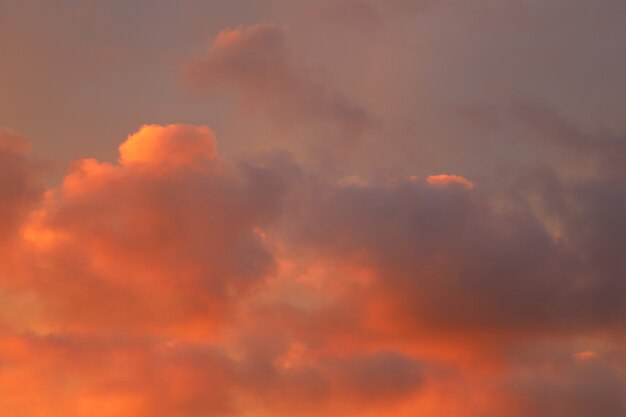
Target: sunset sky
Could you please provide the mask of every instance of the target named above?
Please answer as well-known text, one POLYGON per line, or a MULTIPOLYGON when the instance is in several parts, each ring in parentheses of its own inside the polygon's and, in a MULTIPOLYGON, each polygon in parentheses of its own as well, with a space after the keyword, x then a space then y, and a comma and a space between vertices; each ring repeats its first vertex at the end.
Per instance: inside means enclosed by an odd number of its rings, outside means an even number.
POLYGON ((22 417, 626 417, 626 0, 0 0, 0 416, 22 417))

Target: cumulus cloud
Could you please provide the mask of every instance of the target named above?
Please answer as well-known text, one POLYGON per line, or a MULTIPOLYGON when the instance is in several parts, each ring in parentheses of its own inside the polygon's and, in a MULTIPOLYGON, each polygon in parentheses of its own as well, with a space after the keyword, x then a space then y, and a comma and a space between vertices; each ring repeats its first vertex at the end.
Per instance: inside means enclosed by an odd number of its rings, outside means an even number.
POLYGON ((26 6, 5 7, 7 42, 20 43, 0 71, 9 93, 1 98, 8 115, 0 123, 23 126, 39 143, 34 152, 55 148, 74 159, 60 179, 45 176, 24 139, 9 131, 0 132, 0 410, 12 416, 129 417, 211 416, 448 417, 620 417, 626 414, 626 221, 626 154, 623 112, 623 3, 615 0, 538 2, 510 0, 445 1, 413 0, 270 1, 259 8, 246 1, 219 5, 192 0, 127 12, 127 5, 69 5, 54 11, 26 6), (209 33, 219 33, 204 50, 184 62, 184 79, 201 100, 189 100, 169 78, 182 63, 171 59, 209 33), (80 65, 65 73, 60 59, 69 53, 99 64, 91 77, 80 65), (33 124, 34 92, 60 104, 33 124), (115 16, 123 7, 134 24, 130 43, 115 16), (58 145, 60 135, 91 149, 58 145), (160 124, 165 116, 195 124, 160 124), (152 121, 125 138, 125 132, 147 120, 152 121), (241 111, 229 115, 232 98, 241 111), (39 22, 35 32, 23 22, 39 22))
POLYGON ((568 415, 577 410, 603 409, 609 417, 623 413, 624 366, 595 347, 598 332, 611 336, 603 345, 612 347, 624 328, 624 262, 618 254, 624 247, 623 230, 618 226, 624 195, 611 178, 598 177, 580 182, 544 172, 524 179, 504 197, 455 174, 390 179, 329 182, 282 154, 232 160, 218 156, 215 135, 206 126, 144 125, 120 146, 118 164, 85 159, 74 162, 60 186, 47 191, 44 198, 20 143, 4 141, 2 182, 14 250, 12 262, 3 266, 0 296, 7 301, 1 311, 0 351, 6 364, 0 372, 3 410, 36 416, 62 412, 71 416, 119 414, 142 417, 184 413, 191 416, 253 415, 256 409, 271 415, 379 415, 382 411, 408 417, 417 410, 471 417, 517 410, 515 416, 568 415), (519 356, 517 350, 535 340, 556 343, 559 353, 543 349, 519 356), (13 381, 31 381, 28 399, 13 381), (590 388, 588 378, 601 381, 602 389, 590 388), (578 405, 557 407, 554 400, 578 405), (468 383, 471 395, 458 391, 468 383))
POLYGON ((210 159, 214 159, 217 155, 215 138, 211 130, 206 127, 201 127, 178 125, 172 125, 164 127, 152 125, 144 126, 136 133, 131 136, 119 147, 121 165, 144 164, 148 165, 169 164, 176 166, 195 165, 195 162, 210 159))
MULTIPOLYGON (((16 231, 18 259, 0 279, 0 295, 11 302, 2 309, 1 356, 6 364, 0 372, 0 381, 4 394, 0 404, 11 413, 37 416, 63 412, 70 416, 109 415, 151 416, 184 413, 191 416, 252 415, 254 409, 263 409, 274 415, 289 415, 301 411, 338 413, 385 408, 387 399, 403 400, 422 388, 423 366, 419 360, 394 352, 362 351, 355 356, 319 349, 290 331, 278 328, 272 314, 263 314, 265 302, 281 292, 275 281, 281 273, 274 235, 290 195, 297 193, 304 178, 296 164, 281 155, 230 163, 218 158, 214 136, 208 128, 183 125, 155 126, 143 126, 120 146, 119 165, 88 159, 75 161, 60 187, 48 191, 46 198, 23 209, 24 227, 16 231), (29 381, 29 396, 24 398, 18 381, 29 381), (27 316, 15 317, 20 308, 31 312, 27 316)), ((18 148, 12 147, 6 160, 30 173, 18 148)), ((8 184, 17 170, 2 176, 8 184)), ((20 200, 15 198, 10 207, 19 209, 20 200)))
POLYGON ((553 210, 548 217, 558 224, 561 239, 554 238, 547 220, 534 213, 529 200, 518 199, 513 206, 503 206, 496 198, 466 185, 467 181, 448 176, 435 176, 421 182, 411 179, 387 185, 356 185, 339 187, 318 202, 303 233, 318 253, 374 271, 374 285, 364 293, 383 304, 381 314, 389 314, 389 321, 420 339, 420 331, 457 331, 507 333, 514 327, 524 337, 530 333, 570 332, 577 333, 605 327, 621 326, 626 312, 618 300, 625 296, 623 281, 624 264, 613 249, 626 247, 616 214, 623 211, 622 193, 609 185, 593 182, 567 186, 560 182, 539 198, 553 210), (569 200, 563 201, 549 203, 552 198, 569 200))
POLYGON ((120 165, 99 162, 89 159, 76 161, 60 187, 39 213, 28 238, 49 256, 42 265, 36 266, 59 279, 40 276, 42 271, 33 272, 33 278, 52 303, 58 303, 58 312, 78 325, 89 320, 110 321, 122 326, 148 322, 161 323, 178 321, 172 313, 219 320, 229 299, 234 299, 260 283, 274 267, 274 259, 257 230, 266 226, 279 214, 290 168, 287 164, 262 167, 247 165, 236 168, 226 166, 216 159, 214 137, 208 128, 177 125, 163 126, 144 126, 120 147, 120 165), (53 243, 45 246, 46 238, 53 243))

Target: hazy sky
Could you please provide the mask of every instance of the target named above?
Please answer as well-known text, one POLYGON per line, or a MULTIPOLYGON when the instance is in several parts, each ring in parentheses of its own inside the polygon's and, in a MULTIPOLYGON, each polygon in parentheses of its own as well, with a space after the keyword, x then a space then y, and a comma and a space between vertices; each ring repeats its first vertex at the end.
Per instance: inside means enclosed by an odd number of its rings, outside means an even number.
POLYGON ((623 0, 93 0, 0 0, 0 411, 14 417, 130 417, 353 417, 622 417, 626 415, 626 4, 623 0))

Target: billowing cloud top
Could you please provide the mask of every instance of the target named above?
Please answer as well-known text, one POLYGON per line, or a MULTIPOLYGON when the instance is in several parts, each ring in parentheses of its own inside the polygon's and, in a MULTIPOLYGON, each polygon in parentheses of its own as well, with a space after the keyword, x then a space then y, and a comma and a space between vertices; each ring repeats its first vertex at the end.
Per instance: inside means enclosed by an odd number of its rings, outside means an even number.
POLYGON ((141 164, 153 166, 160 165, 170 165, 177 166, 194 165, 200 161, 213 159, 217 156, 216 143, 213 133, 208 127, 202 126, 201 127, 180 125, 159 126, 153 125, 145 125, 138 132, 132 135, 119 147, 120 157, 120 163, 124 165, 141 164))
POLYGON ((0 411, 8 416, 129 417, 285 417, 290 416, 389 417, 622 417, 626 416, 626 129, 623 122, 624 84, 622 2, 422 1, 294 1, 212 3, 192 1, 134 5, 111 2, 34 7, 13 0, 0 7, 0 26, 13 42, 0 72, 10 103, 0 96, 0 123, 21 129, 33 144, 12 130, 0 130, 0 411), (55 161, 72 159, 67 169, 55 161))

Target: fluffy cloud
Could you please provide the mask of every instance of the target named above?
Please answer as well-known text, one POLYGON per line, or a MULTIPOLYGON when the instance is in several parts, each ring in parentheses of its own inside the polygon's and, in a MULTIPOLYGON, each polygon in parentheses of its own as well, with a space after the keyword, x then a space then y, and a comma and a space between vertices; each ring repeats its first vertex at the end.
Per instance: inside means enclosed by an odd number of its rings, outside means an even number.
POLYGON ((388 318, 403 333, 407 331, 419 340, 424 332, 484 332, 510 334, 512 328, 523 338, 534 332, 542 334, 561 332, 578 334, 622 326, 626 311, 620 301, 626 294, 622 278, 626 266, 617 252, 625 247, 623 223, 618 219, 625 208, 623 191, 611 181, 588 181, 578 184, 554 180, 550 189, 541 189, 551 182, 542 176, 535 184, 520 186, 524 191, 507 199, 467 187, 468 180, 441 181, 441 175, 421 182, 412 179, 381 185, 351 185, 339 187, 318 201, 308 220, 303 234, 319 255, 355 265, 374 274, 373 284, 364 292, 370 299, 382 303, 380 314, 391 314, 388 318), (541 211, 532 206, 546 204, 541 211), (527 191, 534 186, 534 194, 527 191))
POLYGON ((182 125, 143 126, 120 146, 119 164, 86 159, 74 162, 59 188, 48 190, 44 199, 21 145, 4 144, 3 187, 14 251, 11 262, 3 266, 0 355, 5 364, 0 372, 3 410, 35 416, 59 413, 72 416, 125 414, 136 417, 181 414, 192 416, 271 415, 411 415, 417 410, 470 417, 511 413, 516 416, 565 415, 602 408, 609 417, 623 413, 624 364, 617 344, 624 326, 624 262, 618 254, 624 246, 620 217, 626 203, 612 176, 578 182, 543 172, 524 180, 506 196, 491 192, 458 175, 398 178, 387 181, 327 181, 280 154, 230 161, 217 156, 215 136, 207 127, 182 125), (590 388, 588 378, 600 381, 602 388, 590 388), (533 347, 532 353, 518 353, 521 345, 533 347), (558 350, 541 347, 550 341, 558 350))
POLYGON ((40 8, 14 1, 0 13, 10 52, 0 71, 4 91, 0 123, 19 127, 40 142, 35 148, 59 158, 85 154, 97 157, 74 160, 61 179, 46 176, 24 140, 9 132, 0 132, 0 407, 7 415, 90 417, 232 416, 429 417, 616 417, 626 415, 626 259, 626 154, 623 112, 623 1, 541 1, 319 0, 214 3, 191 0, 130 7, 122 1, 40 8), (219 33, 208 46, 184 63, 184 79, 200 101, 183 94, 174 78, 182 53, 210 33, 219 33), (130 128, 151 120, 125 139, 115 156, 108 153, 130 128), (164 119, 198 124, 161 125, 164 119), (231 98, 240 111, 229 115, 231 98))
POLYGON ((214 136, 207 127, 174 126, 144 126, 120 147, 120 166, 88 159, 75 162, 60 188, 38 213, 27 234, 33 246, 47 255, 30 275, 51 304, 58 304, 58 312, 77 325, 90 320, 122 326, 127 325, 177 323, 179 316, 195 315, 205 320, 220 320, 229 302, 259 284, 274 267, 274 259, 263 241, 260 231, 278 216, 291 167, 280 163, 265 167, 243 164, 237 168, 226 166, 216 157, 214 136))
POLYGON ((194 165, 199 161, 216 158, 217 154, 215 137, 207 127, 201 127, 177 125, 172 125, 164 127, 152 125, 142 127, 140 131, 130 136, 120 147, 120 164, 125 165, 139 164, 152 165, 162 165, 185 166, 194 165))
MULTIPOLYGON (((265 299, 281 292, 274 281, 281 273, 273 231, 285 215, 286 204, 303 182, 301 170, 282 155, 230 164, 216 156, 214 135, 208 128, 181 125, 143 126, 120 146, 120 164, 103 163, 90 159, 75 161, 59 189, 50 190, 38 206, 28 199, 20 214, 25 224, 14 231, 17 262, 1 278, 2 297, 7 300, 2 312, 0 351, 5 365, 0 372, 0 383, 3 388, 2 407, 12 413, 40 416, 61 412, 70 416, 126 414, 132 416, 170 415, 180 413, 191 416, 251 415, 253 409, 263 409, 275 415, 291 415, 305 408, 313 411, 339 413, 375 407, 386 407, 386 400, 407 398, 423 385, 421 362, 394 352, 363 351, 347 356, 306 345, 295 333, 275 328, 276 319, 264 312, 265 299), (24 384, 30 386, 28 398, 21 395, 24 384), (384 382, 382 387, 372 381, 374 377, 384 382)), ((7 150, 7 161, 23 170, 12 170, 2 177, 9 184, 14 173, 31 174, 19 149, 7 150)), ((20 209, 22 187, 9 207, 20 209)))

